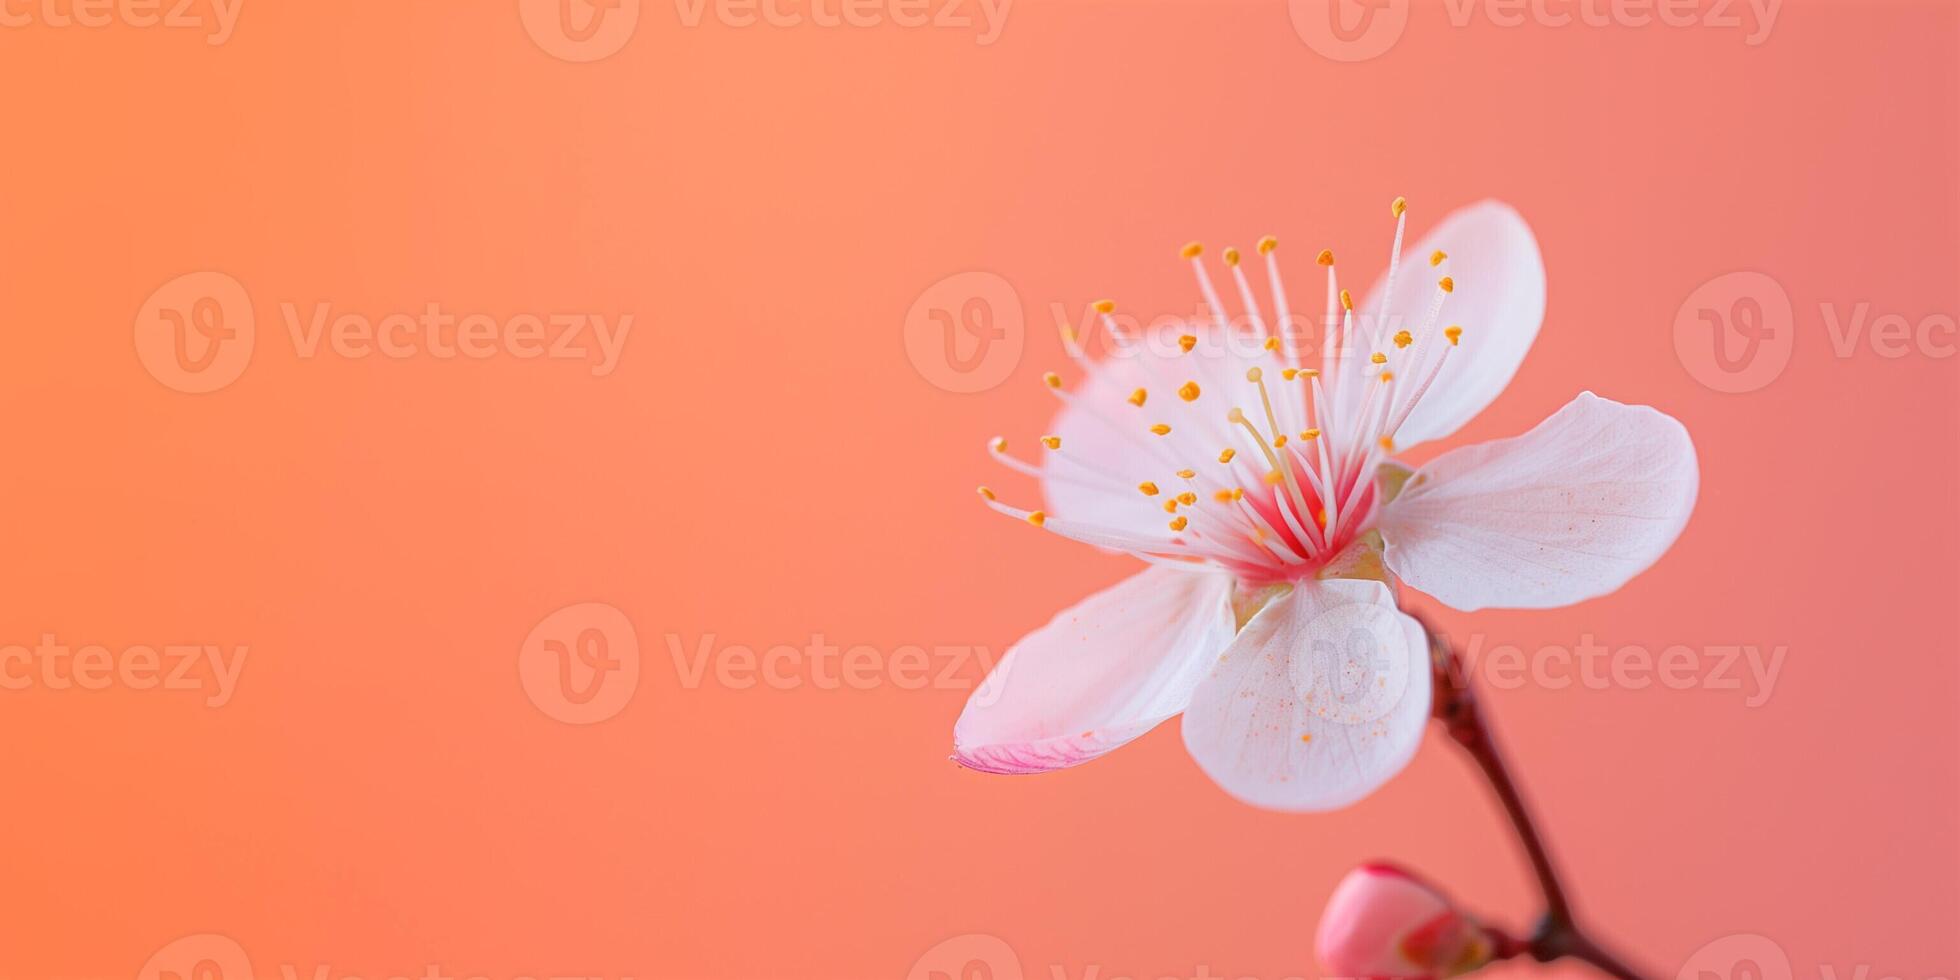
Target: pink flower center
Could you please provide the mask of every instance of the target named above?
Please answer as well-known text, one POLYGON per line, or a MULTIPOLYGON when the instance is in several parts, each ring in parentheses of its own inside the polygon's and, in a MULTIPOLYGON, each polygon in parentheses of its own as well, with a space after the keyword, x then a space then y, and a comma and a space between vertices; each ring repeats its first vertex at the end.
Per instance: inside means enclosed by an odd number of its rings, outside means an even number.
MULTIPOLYGON (((1092 363, 1070 336, 1069 348, 1089 377, 1076 392, 1065 392, 1056 374, 1045 376, 1048 387, 1075 411, 1102 423, 1109 437, 1098 453, 1076 456, 1058 435, 1041 439, 1048 455, 1040 468, 1008 455, 1003 439, 990 446, 997 459, 1014 469, 1083 490, 1143 494, 1162 514, 1118 503, 1082 513, 1027 511, 1002 503, 984 486, 980 491, 993 508, 1070 537, 1164 561, 1200 562, 1226 568, 1252 584, 1308 578, 1320 572, 1372 526, 1382 497, 1374 475, 1395 448, 1394 437, 1438 377, 1461 338, 1460 326, 1441 327, 1441 308, 1454 287, 1442 251, 1428 257, 1438 281, 1431 301, 1419 315, 1383 309, 1358 314, 1350 294, 1338 286, 1332 252, 1322 250, 1316 262, 1326 269, 1327 302, 1314 366, 1308 366, 1283 287, 1273 237, 1260 242, 1278 330, 1270 327, 1234 248, 1225 250, 1224 262, 1246 312, 1231 323, 1196 242, 1184 247, 1209 313, 1167 345, 1118 323, 1109 300, 1094 304, 1113 356, 1092 363)), ((1392 208, 1398 224, 1383 297, 1392 296, 1404 232, 1406 207, 1399 197, 1392 208)))

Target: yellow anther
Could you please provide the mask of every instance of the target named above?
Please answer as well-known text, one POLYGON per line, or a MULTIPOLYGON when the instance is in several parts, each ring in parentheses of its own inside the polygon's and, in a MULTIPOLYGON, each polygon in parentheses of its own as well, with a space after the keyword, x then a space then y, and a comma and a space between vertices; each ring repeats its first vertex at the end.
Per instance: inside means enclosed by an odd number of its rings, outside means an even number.
POLYGON ((996 494, 988 486, 982 485, 977 488, 978 494, 985 499, 991 501, 996 499, 996 494))
POLYGON ((1213 495, 1213 499, 1219 503, 1230 503, 1234 501, 1233 491, 1228 489, 1223 489, 1216 491, 1213 495))
POLYGON ((1310 743, 1313 737, 1311 733, 1303 733, 1300 740, 1304 743, 1310 743))
POLYGON ((1175 513, 1179 504, 1179 500, 1175 498, 1167 498, 1162 505, 1166 513, 1175 513))
POLYGON ((1198 498, 1195 492, 1186 491, 1179 494, 1176 499, 1178 503, 1187 506, 1196 505, 1198 498))
POLYGON ((1236 501, 1242 500, 1244 496, 1244 490, 1241 488, 1233 488, 1232 492, 1233 500, 1236 501))
POLYGON ((1106 315, 1113 312, 1115 308, 1115 304, 1113 300, 1105 299, 1094 301, 1093 308, 1097 313, 1106 315))
POLYGON ((1264 349, 1268 351, 1279 351, 1281 344, 1280 339, 1276 336, 1267 338, 1264 343, 1264 349))
POLYGON ((1159 436, 1163 436, 1169 434, 1171 430, 1171 426, 1161 423, 1151 425, 1149 431, 1159 436))
POLYGON ((1384 451, 1393 451, 1394 447, 1394 443, 1392 437, 1385 435, 1380 437, 1379 444, 1384 451))
POLYGON ((1327 526, 1328 520, 1326 509, 1322 508, 1316 510, 1315 519, 1318 526, 1324 529, 1327 526))
POLYGON ((1228 411, 1227 416, 1228 421, 1236 424, 1243 421, 1244 417, 1243 411, 1236 406, 1228 411))
POLYGON ((1262 254, 1269 254, 1277 248, 1277 241, 1276 237, 1268 235, 1261 238, 1257 244, 1257 250, 1262 254))
POLYGON ((1174 531, 1182 531, 1188 524, 1187 518, 1180 516, 1171 520, 1168 524, 1169 528, 1174 531))
POLYGON ((1222 254, 1224 260, 1228 266, 1235 266, 1239 263, 1240 257, 1240 251, 1235 247, 1227 247, 1222 254))
POLYGON ((1283 379, 1289 381, 1295 380, 1299 373, 1299 369, 1293 368, 1285 368, 1282 372, 1283 379))
POLYGON ((1393 372, 1385 370, 1380 373, 1380 378, 1381 382, 1386 383, 1391 382, 1394 378, 1393 372))
POLYGON ((1128 398, 1129 403, 1138 407, 1142 407, 1145 403, 1147 399, 1147 391, 1143 388, 1137 388, 1128 398))
POLYGON ((1188 259, 1193 259, 1202 254, 1203 248, 1201 243, 1195 241, 1185 244, 1180 251, 1181 257, 1188 259))
POLYGON ((1062 387, 1062 379, 1056 372, 1048 372, 1043 375, 1043 382, 1049 387, 1054 389, 1058 389, 1062 387))
POLYGON ((1048 435, 1041 437, 1040 442, 1047 448, 1051 450, 1059 450, 1061 443, 1059 436, 1048 435))
POLYGON ((1273 442, 1274 448, 1282 448, 1287 444, 1287 435, 1281 434, 1276 436, 1273 442))
POLYGON ((1228 464, 1232 461, 1236 454, 1235 449, 1230 448, 1226 448, 1218 455, 1218 461, 1222 464, 1228 464))
POLYGON ((1454 346, 1458 344, 1462 333, 1462 327, 1453 325, 1445 329, 1445 335, 1449 342, 1454 346))
POLYGON ((1276 486, 1284 482, 1285 477, 1282 471, 1276 470, 1272 470, 1263 475, 1262 480, 1268 485, 1276 486))
POLYGON ((1005 452, 1007 448, 1007 440, 1003 437, 997 437, 991 441, 991 447, 994 452, 1005 452))
POLYGON ((1387 359, 1384 353, 1380 352, 1375 352, 1371 354, 1370 359, 1372 363, 1378 365, 1385 364, 1387 359))
POLYGON ((1310 368, 1306 369, 1302 369, 1300 373, 1304 378, 1311 379, 1318 378, 1321 373, 1319 369, 1310 368))
POLYGON ((1155 496, 1160 492, 1158 487, 1154 482, 1146 481, 1139 484, 1138 488, 1141 493, 1146 496, 1155 496))
POLYGON ((1340 291, 1341 304, 1344 310, 1351 311, 1355 308, 1351 294, 1348 290, 1344 289, 1340 291))
POLYGON ((1044 525, 1046 518, 1045 512, 1037 510, 1029 513, 1026 518, 1029 523, 1035 526, 1039 527, 1044 525))
POLYGON ((1181 351, 1188 353, 1196 346, 1197 340, 1197 336, 1187 334, 1179 336, 1178 343, 1181 351))
POLYGON ((1447 293, 1453 292, 1454 285, 1452 277, 1444 276, 1439 281, 1439 285, 1442 290, 1447 293))
POLYGON ((1401 330, 1396 333, 1393 338, 1393 342, 1398 349, 1407 348, 1412 342, 1412 335, 1410 331, 1406 330, 1401 330))
POLYGON ((1318 254, 1316 258, 1317 265, 1326 266, 1330 266, 1334 264, 1335 260, 1334 253, 1329 249, 1323 249, 1318 254))
POLYGON ((1448 257, 1446 253, 1439 249, 1432 253, 1429 261, 1432 266, 1438 266, 1448 257))
POLYGON ((1263 372, 1261 368, 1255 366, 1248 369, 1245 375, 1247 381, 1256 383, 1262 380, 1263 376, 1263 372))
POLYGON ((1406 198, 1398 196, 1391 204, 1391 210, 1392 216, 1398 218, 1402 217, 1406 210, 1407 206, 1407 202, 1406 198))
POLYGON ((1304 440, 1312 440, 1318 438, 1321 434, 1320 428, 1310 428, 1300 432, 1300 437, 1304 440))
POLYGON ((1188 381, 1177 389, 1178 396, 1183 400, 1188 402, 1195 401, 1200 395, 1200 389, 1195 381, 1188 381))

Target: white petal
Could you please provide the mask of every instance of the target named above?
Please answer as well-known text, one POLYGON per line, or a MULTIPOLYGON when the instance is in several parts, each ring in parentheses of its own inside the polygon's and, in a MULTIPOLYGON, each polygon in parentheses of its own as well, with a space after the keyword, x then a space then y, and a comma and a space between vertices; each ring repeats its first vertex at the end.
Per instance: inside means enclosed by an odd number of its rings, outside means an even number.
MULTIPOLYGON (((1488 405, 1513 377, 1541 327, 1546 301, 1545 273, 1537 244, 1528 225, 1514 209, 1500 202, 1486 201, 1452 212, 1417 243, 1405 249, 1388 307, 1388 328, 1415 328, 1437 294, 1439 274, 1428 262, 1438 249, 1448 254, 1446 269, 1455 289, 1445 297, 1431 343, 1444 343, 1441 327, 1453 324, 1463 326, 1462 340, 1420 402, 1395 435, 1397 445, 1406 447, 1452 434, 1488 405)), ((1377 281, 1360 311, 1371 317, 1381 310, 1383 282, 1377 281)))
MULTIPOLYGON (((1276 363, 1249 331, 1222 333, 1209 324, 1158 329, 1132 347, 1097 361, 1048 430, 1062 439, 1059 451, 1043 452, 1043 490, 1051 515, 1159 536, 1171 516, 1162 510, 1163 497, 1144 496, 1137 487, 1144 481, 1156 483, 1165 494, 1189 488, 1174 472, 1212 462, 1229 446, 1243 457, 1234 470, 1214 470, 1227 483, 1257 480, 1259 455, 1245 430, 1226 421, 1230 408, 1242 408, 1262 431, 1268 428, 1256 389, 1245 377, 1247 369, 1260 364, 1271 370, 1276 363), (1175 339, 1185 332, 1200 339, 1193 351, 1184 353, 1175 339), (1197 399, 1185 401, 1176 390, 1188 382, 1197 385, 1197 399), (1127 401, 1137 388, 1147 391, 1146 403, 1140 407, 1127 401), (1149 427, 1162 422, 1171 428, 1167 435, 1152 434, 1149 427)), ((1285 432, 1304 428, 1304 421, 1276 400, 1285 432)))
POLYGON ((1062 612, 1009 649, 983 685, 973 693, 955 727, 955 760, 971 768, 1000 773, 1038 772, 1075 765, 1101 755, 1137 737, 1184 709, 1203 670, 1232 639, 1235 623, 1230 604, 1232 579, 1221 572, 1154 566, 1062 612))
POLYGON ((1698 488, 1698 467, 1693 443, 1679 421, 1649 407, 1625 405, 1585 392, 1526 434, 1444 453, 1417 471, 1379 518, 1389 568, 1408 584, 1458 609, 1554 607, 1610 593, 1656 561, 1679 535, 1694 505, 1698 488))
POLYGON ((1254 615, 1197 690, 1182 722, 1186 745, 1205 773, 1235 797, 1257 806, 1294 811, 1334 809, 1359 800, 1402 769, 1414 754, 1431 710, 1428 642, 1420 625, 1397 609, 1387 586, 1371 580, 1302 581, 1254 615))

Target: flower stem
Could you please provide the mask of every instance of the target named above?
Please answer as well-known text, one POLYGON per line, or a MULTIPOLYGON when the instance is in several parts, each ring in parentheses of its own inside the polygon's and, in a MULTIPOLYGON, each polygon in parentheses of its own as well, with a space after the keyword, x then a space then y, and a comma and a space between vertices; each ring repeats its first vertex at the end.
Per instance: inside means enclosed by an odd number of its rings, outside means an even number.
POLYGON ((1510 943, 1513 954, 1523 953, 1542 963, 1566 957, 1575 958, 1618 980, 1640 980, 1642 975, 1595 941, 1576 923, 1570 902, 1544 842, 1526 806, 1469 683, 1465 667, 1443 637, 1431 629, 1430 636, 1435 684, 1434 714, 1454 741, 1477 763, 1501 803, 1532 865, 1547 909, 1530 938, 1510 943))

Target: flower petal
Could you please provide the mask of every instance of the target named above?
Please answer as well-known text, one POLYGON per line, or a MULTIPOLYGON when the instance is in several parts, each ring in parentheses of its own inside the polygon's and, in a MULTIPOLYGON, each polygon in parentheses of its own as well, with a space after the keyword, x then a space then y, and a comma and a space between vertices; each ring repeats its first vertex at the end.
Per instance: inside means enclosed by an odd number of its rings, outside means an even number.
POLYGON ((1010 648, 982 686, 970 698, 954 729, 955 760, 969 768, 998 773, 1029 773, 1071 766, 1101 755, 1137 737, 1182 710, 1207 666, 1230 642, 1236 625, 1230 604, 1232 579, 1215 571, 1153 566, 1061 613, 1010 648))
MULTIPOLYGON (((1142 494, 1138 485, 1151 481, 1166 495, 1195 487, 1175 475, 1179 469, 1207 464, 1229 447, 1242 457, 1234 469, 1203 471, 1227 483, 1248 483, 1260 476, 1258 446, 1242 428, 1226 421, 1230 408, 1239 407, 1255 419, 1258 429, 1268 430, 1256 387, 1246 378, 1247 369, 1261 365, 1277 372, 1276 363, 1250 329, 1220 330, 1210 322, 1154 328, 1096 362, 1065 403, 1049 431, 1060 438, 1060 449, 1043 453, 1042 486, 1050 514, 1160 536, 1170 516, 1162 510, 1164 497, 1142 494), (1194 346, 1188 353, 1177 343, 1180 336, 1192 336, 1194 346), (1130 400, 1139 389, 1146 394, 1142 406, 1130 400), (1161 436, 1150 428, 1160 423, 1168 428, 1161 436)), ((1285 432, 1295 432, 1306 425, 1298 412, 1276 397, 1275 404, 1285 432)))
POLYGON ((1453 324, 1463 326, 1461 345, 1452 350, 1440 373, 1395 435, 1397 446, 1406 447, 1452 434, 1488 405, 1513 377, 1541 327, 1546 301, 1546 277, 1535 238, 1521 216, 1510 205, 1488 200, 1451 213, 1418 242, 1405 250, 1387 307, 1382 307, 1383 282, 1377 281, 1359 312, 1371 317, 1386 309, 1390 329, 1415 328, 1437 293, 1439 276, 1428 260, 1437 250, 1447 254, 1446 270, 1454 289, 1445 299, 1432 343, 1443 343, 1441 327, 1453 324))
POLYGON ((1357 801, 1403 768, 1416 752, 1432 704, 1428 645, 1422 627, 1396 608, 1390 590, 1380 582, 1353 579, 1297 582, 1289 593, 1274 598, 1250 620, 1195 692, 1182 724, 1186 745, 1203 770, 1232 795, 1255 806, 1294 811, 1334 809, 1357 801))
POLYGON ((1526 434, 1443 453, 1415 473, 1380 518, 1389 568, 1412 586, 1456 608, 1470 611, 1486 607, 1541 608, 1564 605, 1610 593, 1655 562, 1679 535, 1693 507, 1698 489, 1698 467, 1692 440, 1678 421, 1650 407, 1625 405, 1585 392, 1526 434))

